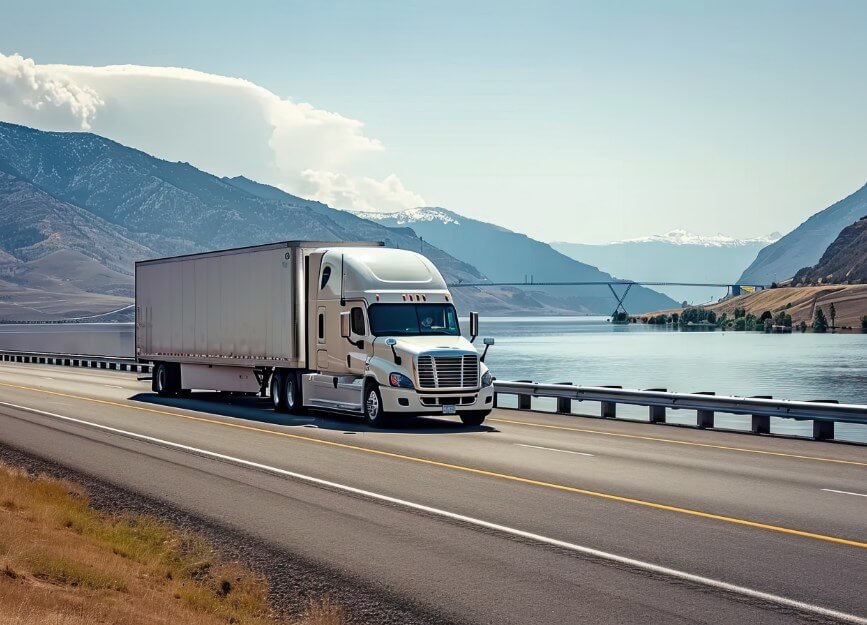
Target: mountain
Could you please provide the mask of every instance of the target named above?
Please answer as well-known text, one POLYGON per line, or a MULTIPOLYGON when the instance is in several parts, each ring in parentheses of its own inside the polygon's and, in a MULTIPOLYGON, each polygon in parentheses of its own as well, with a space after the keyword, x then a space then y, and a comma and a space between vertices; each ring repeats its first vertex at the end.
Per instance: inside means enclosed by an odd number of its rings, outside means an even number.
MULTIPOLYGON (((594 267, 566 256, 547 244, 499 226, 471 219, 445 209, 425 207, 393 213, 355 213, 367 219, 392 227, 409 227, 424 240, 426 246, 432 244, 476 267, 494 282, 543 282, 586 281, 591 282, 612 280, 612 276, 594 267)), ((546 287, 540 286, 526 287, 542 302, 554 307, 596 313, 609 314, 615 309, 616 302, 607 286, 546 287)), ((642 312, 676 305, 669 297, 643 287, 635 287, 630 290, 625 306, 630 312, 642 312)))
POLYGON ((767 284, 783 281, 794 276, 799 269, 815 265, 829 246, 847 226, 867 215, 867 184, 853 194, 812 216, 790 233, 760 251, 757 257, 742 274, 741 281, 747 283, 767 284))
MULTIPOLYGON (((734 284, 744 266, 751 262, 762 247, 780 238, 779 233, 750 239, 736 239, 723 235, 706 236, 689 233, 684 230, 675 230, 668 233, 599 245, 561 242, 550 243, 553 248, 574 259, 589 263, 618 276, 628 275, 631 279, 648 281, 734 284)), ((709 287, 660 286, 655 288, 680 302, 685 301, 696 304, 714 301, 725 295, 728 289, 709 287)))
MULTIPOLYGON (((133 265, 136 260, 282 240, 378 240, 394 247, 424 251, 450 282, 479 282, 487 279, 477 268, 418 238, 410 228, 393 228, 241 178, 219 178, 184 163, 171 163, 90 133, 45 132, 0 121, 0 281, 0 319, 42 320, 91 315, 121 308, 131 302, 133 265)), ((520 289, 495 291, 468 288, 455 293, 455 301, 462 313, 474 309, 486 314, 567 314, 586 309, 578 304, 569 309, 551 305, 520 289)))
POLYGON ((831 284, 860 283, 867 284, 867 217, 863 217, 858 221, 844 228, 837 238, 827 249, 815 266, 802 269, 794 276, 793 284, 831 284))

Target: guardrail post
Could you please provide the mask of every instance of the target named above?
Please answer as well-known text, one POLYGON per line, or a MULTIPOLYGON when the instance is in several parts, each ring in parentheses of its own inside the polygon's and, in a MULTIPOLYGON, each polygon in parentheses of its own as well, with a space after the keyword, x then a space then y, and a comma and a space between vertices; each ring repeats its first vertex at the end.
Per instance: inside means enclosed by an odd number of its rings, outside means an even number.
MULTIPOLYGON (((557 413, 562 414, 572 414, 572 398, 568 397, 557 397, 557 413)), ((573 382, 561 382, 557 384, 566 385, 573 385, 573 382)))
MULTIPOLYGON (((666 423, 666 410, 665 406, 657 406, 649 405, 649 423, 666 423)), ((667 388, 652 388, 643 390, 655 392, 667 392, 667 388)))
POLYGON ((832 421, 827 421, 813 420, 813 440, 830 440, 834 439, 835 433, 835 423, 832 421))
POLYGON ((610 401, 602 401, 601 404, 601 418, 616 418, 616 409, 617 403, 610 401))
MULTIPOLYGON (((813 419, 813 440, 830 440, 834 439, 835 433, 835 423, 832 421, 823 421, 813 419)), ((809 402, 814 403, 839 404, 839 400, 808 400, 809 402)))
MULTIPOLYGON (((697 410, 697 427, 701 429, 714 428, 714 412, 711 410, 697 410)), ((715 395, 715 392, 697 392, 696 395, 715 395)))
MULTIPOLYGON (((751 417, 751 432, 754 434, 770 434, 770 415, 765 415, 753 414, 751 417)), ((773 397, 769 395, 763 395, 761 396, 753 396, 750 398, 761 399, 772 399, 773 397)))
POLYGON ((518 394, 518 410, 531 410, 531 395, 525 394, 518 394))

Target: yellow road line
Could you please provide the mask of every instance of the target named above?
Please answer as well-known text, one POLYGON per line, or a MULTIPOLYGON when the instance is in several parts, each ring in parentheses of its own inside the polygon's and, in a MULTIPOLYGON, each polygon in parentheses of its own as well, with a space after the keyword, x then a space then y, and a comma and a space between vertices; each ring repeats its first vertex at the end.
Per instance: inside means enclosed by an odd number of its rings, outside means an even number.
POLYGON ((486 420, 489 421, 549 429, 569 431, 606 436, 642 440, 708 448, 739 452, 825 462, 861 466, 867 466, 867 462, 811 456, 788 453, 737 447, 649 436, 622 433, 565 426, 561 426, 490 417, 486 420))
POLYGON ((131 404, 0 382, 0 386, 36 392, 56 396, 168 416, 272 435, 392 458, 525 484, 537 486, 660 510, 749 527, 855 547, 867 549, 867 542, 849 539, 712 513, 607 493, 470 467, 419 457, 332 441, 291 433, 213 419, 188 415, 131 404))

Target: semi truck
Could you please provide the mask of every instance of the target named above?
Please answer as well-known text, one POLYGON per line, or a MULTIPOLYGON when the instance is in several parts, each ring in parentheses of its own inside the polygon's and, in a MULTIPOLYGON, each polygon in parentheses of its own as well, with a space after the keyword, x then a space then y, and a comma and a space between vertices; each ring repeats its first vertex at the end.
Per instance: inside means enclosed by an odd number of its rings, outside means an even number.
POLYGON ((275 411, 301 414, 311 409, 361 415, 371 426, 382 427, 402 415, 456 415, 467 425, 480 425, 494 406, 493 378, 483 360, 494 339, 485 339, 481 356, 473 344, 478 334, 478 313, 469 313, 469 340, 463 336, 452 296, 439 270, 424 255, 371 242, 346 243, 292 241, 136 262, 135 270, 135 350, 138 361, 152 364, 152 390, 162 396, 185 396, 195 389, 270 396, 275 411))

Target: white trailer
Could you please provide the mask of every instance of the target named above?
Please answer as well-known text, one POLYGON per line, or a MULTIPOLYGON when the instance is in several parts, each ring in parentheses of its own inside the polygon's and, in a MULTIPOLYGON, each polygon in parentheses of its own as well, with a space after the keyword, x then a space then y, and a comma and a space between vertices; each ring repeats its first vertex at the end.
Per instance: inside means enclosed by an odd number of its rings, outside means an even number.
MULTIPOLYGON (((470 341, 461 336, 456 309, 442 275, 426 257, 410 251, 386 248, 380 243, 339 243, 295 241, 138 262, 136 266, 136 356, 140 361, 154 363, 152 389, 162 395, 184 395, 195 389, 270 394, 275 410, 299 414, 309 408, 361 414, 373 425, 381 425, 397 414, 456 414, 467 424, 480 424, 493 407, 492 376, 470 341)), ((479 315, 470 313, 470 333, 475 340, 479 315)), ((494 341, 485 339, 486 349, 494 341)))

